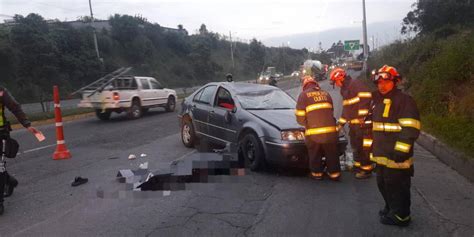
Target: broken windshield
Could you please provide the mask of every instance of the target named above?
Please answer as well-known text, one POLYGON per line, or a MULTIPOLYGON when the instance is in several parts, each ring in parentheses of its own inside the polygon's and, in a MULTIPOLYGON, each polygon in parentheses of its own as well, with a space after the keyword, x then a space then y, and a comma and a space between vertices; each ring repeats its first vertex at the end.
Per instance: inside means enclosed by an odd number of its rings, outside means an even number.
POLYGON ((260 110, 283 109, 295 109, 296 103, 289 95, 284 92, 280 90, 272 89, 268 89, 270 90, 266 90, 247 92, 237 94, 237 97, 241 105, 244 109, 251 110, 260 110))

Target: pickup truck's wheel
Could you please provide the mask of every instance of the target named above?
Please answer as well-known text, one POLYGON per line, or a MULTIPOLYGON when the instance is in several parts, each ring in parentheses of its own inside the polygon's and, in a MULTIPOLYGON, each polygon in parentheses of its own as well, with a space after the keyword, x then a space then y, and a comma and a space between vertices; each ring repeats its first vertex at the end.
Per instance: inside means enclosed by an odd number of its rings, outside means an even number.
POLYGON ((167 112, 173 112, 175 109, 176 105, 176 101, 174 96, 170 96, 168 99, 168 101, 165 108, 167 112))
POLYGON ((247 133, 239 142, 240 150, 241 150, 244 161, 247 167, 249 167, 252 171, 256 171, 260 170, 264 167, 265 163, 264 159, 264 151, 260 141, 257 136, 253 133, 247 133))
POLYGON ((110 119, 111 113, 112 112, 107 110, 105 111, 100 110, 102 109, 97 109, 96 111, 95 109, 96 117, 99 118, 101 120, 105 121, 110 119))
POLYGON ((132 106, 128 109, 128 113, 127 114, 130 119, 137 119, 141 117, 142 113, 142 109, 139 101, 135 99, 134 99, 132 103, 132 106))

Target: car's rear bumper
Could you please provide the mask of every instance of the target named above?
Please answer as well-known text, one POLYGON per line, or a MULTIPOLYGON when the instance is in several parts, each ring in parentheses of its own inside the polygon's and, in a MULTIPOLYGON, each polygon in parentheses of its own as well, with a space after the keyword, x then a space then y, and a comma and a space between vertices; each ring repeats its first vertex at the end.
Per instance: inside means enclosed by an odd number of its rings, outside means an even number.
POLYGON ((127 102, 122 102, 118 101, 114 102, 95 102, 81 101, 78 105, 78 107, 83 108, 105 109, 122 109, 127 108, 127 102))
POLYGON ((266 157, 266 161, 271 164, 284 167, 307 168, 309 163, 308 162, 307 150, 306 146, 304 142, 300 142, 296 143, 291 142, 275 141, 263 138, 262 137, 262 142, 264 146, 266 157))

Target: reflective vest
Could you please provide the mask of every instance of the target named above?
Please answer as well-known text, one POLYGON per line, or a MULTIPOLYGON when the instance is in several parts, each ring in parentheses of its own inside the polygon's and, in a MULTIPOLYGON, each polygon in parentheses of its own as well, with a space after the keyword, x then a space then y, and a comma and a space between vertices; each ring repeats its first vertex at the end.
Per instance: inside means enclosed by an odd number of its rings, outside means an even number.
POLYGON ((385 95, 378 93, 374 93, 373 101, 374 105, 372 118, 373 124, 372 128, 373 138, 371 160, 379 165, 389 168, 400 169, 408 169, 412 167, 413 163, 413 148, 415 140, 419 137, 421 126, 419 114, 415 101, 408 95, 402 92, 397 88, 385 95))
POLYGON ((298 123, 306 128, 305 136, 315 142, 320 143, 330 143, 337 142, 337 129, 333 111, 333 104, 332 99, 328 92, 322 90, 317 86, 310 85, 300 94, 297 102, 295 114, 298 123))

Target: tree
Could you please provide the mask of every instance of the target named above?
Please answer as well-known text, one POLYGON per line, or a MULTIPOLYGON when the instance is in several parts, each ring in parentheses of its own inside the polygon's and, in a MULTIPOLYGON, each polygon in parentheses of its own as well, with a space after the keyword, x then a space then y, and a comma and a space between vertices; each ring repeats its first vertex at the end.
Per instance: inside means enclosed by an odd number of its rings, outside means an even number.
POLYGON ((265 48, 262 43, 254 38, 255 39, 252 39, 250 44, 249 47, 247 59, 247 67, 250 71, 250 72, 254 74, 259 72, 262 71, 265 65, 265 48))
POLYGON ((401 31, 402 34, 406 34, 410 32, 419 32, 423 34, 431 32, 444 25, 451 25, 472 26, 474 19, 474 1, 470 0, 420 0, 413 4, 414 9, 406 14, 408 15, 403 20, 401 31))
POLYGON ((200 35, 207 35, 209 33, 207 29, 205 24, 202 24, 200 27, 199 31, 200 35))

